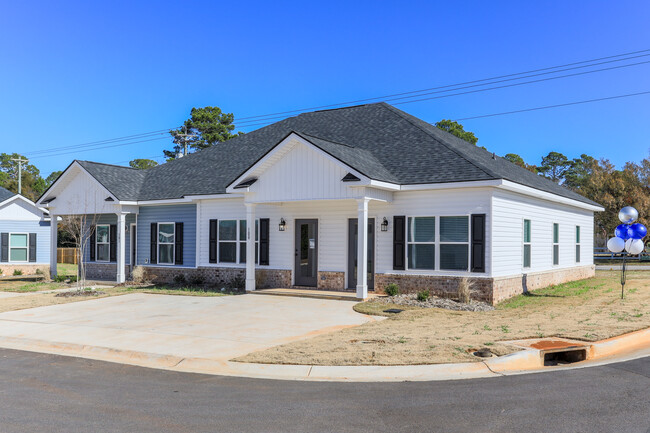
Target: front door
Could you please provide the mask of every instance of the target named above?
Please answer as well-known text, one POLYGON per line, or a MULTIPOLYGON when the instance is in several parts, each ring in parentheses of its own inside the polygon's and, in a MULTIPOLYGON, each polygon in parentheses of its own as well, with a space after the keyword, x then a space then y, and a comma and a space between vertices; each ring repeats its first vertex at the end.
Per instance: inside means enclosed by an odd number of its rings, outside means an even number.
POLYGON ((299 219, 295 221, 295 285, 302 286, 317 286, 317 266, 318 244, 318 220, 314 219, 299 219))
MULTIPOLYGON (((348 288, 356 288, 357 282, 357 263, 358 241, 358 219, 349 219, 348 230, 349 228, 348 243, 348 288)), ((367 279, 368 289, 373 291, 374 287, 374 226, 375 226, 373 218, 368 218, 368 260, 367 269, 368 275, 367 279)))

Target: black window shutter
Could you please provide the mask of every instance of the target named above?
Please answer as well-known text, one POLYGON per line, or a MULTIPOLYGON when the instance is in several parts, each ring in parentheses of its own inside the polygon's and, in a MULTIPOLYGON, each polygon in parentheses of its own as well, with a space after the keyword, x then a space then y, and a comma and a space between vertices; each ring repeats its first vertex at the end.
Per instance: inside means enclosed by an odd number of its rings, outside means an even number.
POLYGON ((36 262, 37 248, 37 237, 36 233, 30 233, 29 236, 29 262, 36 262))
POLYGON ((183 234, 184 222, 176 222, 175 225, 175 265, 183 265, 183 234))
POLYGON ((261 218, 259 224, 260 224, 259 228, 260 232, 259 237, 259 265, 269 265, 269 248, 270 226, 270 220, 267 218, 261 218))
POLYGON ((393 270, 405 270, 405 248, 406 226, 406 216, 393 216, 393 270))
POLYGON ((151 223, 150 236, 150 264, 157 264, 157 235, 158 237, 157 228, 157 223, 151 223))
POLYGON ((485 250, 486 244, 485 239, 486 235, 485 220, 486 214, 473 214, 471 217, 471 259, 471 272, 485 272, 485 250))
POLYGON ((217 237, 218 219, 210 219, 209 222, 209 263, 217 263, 217 237))
POLYGON ((96 259, 96 226, 93 226, 91 231, 89 243, 90 243, 90 249, 89 253, 90 261, 95 261, 96 259))
POLYGON ((9 234, 7 233, 1 233, 0 236, 0 261, 3 262, 8 262, 9 256, 9 249, 8 251, 9 243, 9 234))
POLYGON ((112 262, 116 262, 117 260, 116 254, 117 252, 117 225, 110 225, 109 245, 110 255, 110 261, 112 262))

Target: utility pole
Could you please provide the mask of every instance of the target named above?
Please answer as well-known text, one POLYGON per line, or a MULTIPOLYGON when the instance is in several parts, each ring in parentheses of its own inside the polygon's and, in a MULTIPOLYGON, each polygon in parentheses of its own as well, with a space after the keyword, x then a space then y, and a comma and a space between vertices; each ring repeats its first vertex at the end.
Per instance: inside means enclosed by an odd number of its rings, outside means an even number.
POLYGON ((22 186, 22 163, 27 163, 28 161, 27 159, 17 158, 12 158, 11 161, 16 161, 18 164, 18 194, 21 194, 22 186))
POLYGON ((183 128, 184 133, 182 134, 177 134, 177 137, 179 137, 183 144, 183 152, 182 156, 186 156, 188 153, 188 143, 191 139, 196 137, 198 135, 194 134, 187 134, 187 130, 185 125, 183 128))

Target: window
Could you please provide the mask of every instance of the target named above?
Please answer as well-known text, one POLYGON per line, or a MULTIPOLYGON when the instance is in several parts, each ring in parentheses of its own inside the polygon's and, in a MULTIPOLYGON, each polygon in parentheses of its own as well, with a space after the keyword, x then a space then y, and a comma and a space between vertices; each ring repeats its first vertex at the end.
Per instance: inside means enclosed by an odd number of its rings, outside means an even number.
POLYGON ((108 262, 110 259, 110 225, 96 225, 96 260, 101 261, 108 262))
POLYGON ((553 227, 553 265, 558 265, 559 263, 559 224, 554 222, 553 227))
POLYGON ((219 220, 218 239, 218 250, 219 262, 226 263, 237 263, 237 233, 238 227, 237 220, 219 220))
POLYGON ((435 267, 435 217, 408 217, 407 240, 408 269, 422 269, 433 270, 435 267))
POLYGON ((158 264, 174 264, 175 229, 175 223, 158 223, 158 264))
POLYGON ((523 233, 523 268, 531 268, 531 221, 524 218, 523 233))
POLYGON ((17 234, 13 233, 9 235, 9 262, 28 262, 28 234, 17 234))
POLYGON ((469 264, 469 218, 466 216, 451 216, 447 217, 440 217, 440 270, 462 270, 467 271, 469 264))
MULTIPOLYGON (((239 259, 239 263, 246 263, 246 234, 247 220, 239 220, 239 240, 240 246, 239 250, 240 252, 239 259)), ((259 224, 257 219, 255 222, 255 263, 257 264, 259 260, 259 224)))
POLYGON ((575 255, 575 259, 576 263, 580 263, 580 226, 576 226, 576 236, 575 255))

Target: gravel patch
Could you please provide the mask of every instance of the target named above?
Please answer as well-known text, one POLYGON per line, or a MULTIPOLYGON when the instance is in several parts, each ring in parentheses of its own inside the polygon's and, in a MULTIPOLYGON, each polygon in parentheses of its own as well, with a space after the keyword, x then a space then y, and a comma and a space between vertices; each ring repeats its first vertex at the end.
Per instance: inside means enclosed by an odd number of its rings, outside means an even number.
POLYGON ((371 301, 386 304, 394 304, 408 306, 412 306, 424 308, 441 308, 459 311, 472 311, 476 312, 491 311, 495 309, 493 306, 483 302, 473 300, 469 303, 461 303, 449 298, 443 298, 432 296, 427 301, 417 301, 417 294, 401 294, 396 296, 380 297, 376 298, 371 301))

